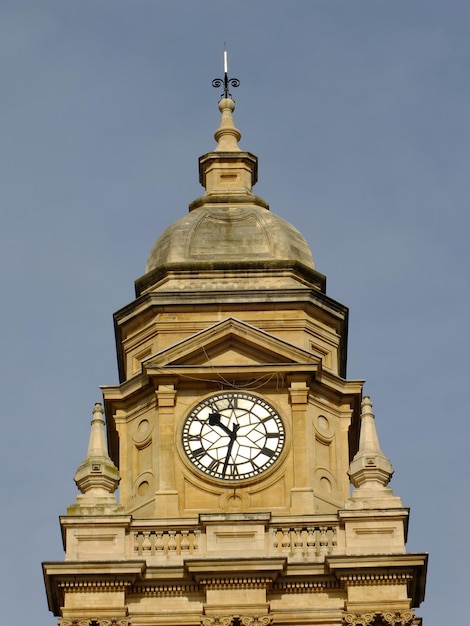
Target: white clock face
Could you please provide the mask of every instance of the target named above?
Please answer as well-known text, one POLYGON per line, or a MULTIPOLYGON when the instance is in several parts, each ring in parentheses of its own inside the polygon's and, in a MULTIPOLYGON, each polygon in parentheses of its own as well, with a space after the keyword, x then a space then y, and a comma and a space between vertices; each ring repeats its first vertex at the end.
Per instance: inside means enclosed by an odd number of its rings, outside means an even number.
POLYGON ((204 400, 193 409, 184 422, 182 434, 182 440, 184 451, 191 462, 197 469, 214 478, 230 481, 237 481, 255 477, 270 468, 280 456, 285 442, 285 433, 282 420, 271 405, 258 396, 243 392, 221 392, 204 400))

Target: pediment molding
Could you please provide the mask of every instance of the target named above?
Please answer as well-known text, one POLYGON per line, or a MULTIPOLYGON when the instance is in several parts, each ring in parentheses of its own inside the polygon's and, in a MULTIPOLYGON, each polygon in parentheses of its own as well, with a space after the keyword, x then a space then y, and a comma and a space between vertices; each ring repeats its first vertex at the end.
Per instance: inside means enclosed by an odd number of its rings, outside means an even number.
POLYGON ((225 375, 234 378, 257 376, 265 374, 295 374, 301 372, 312 378, 321 368, 322 361, 321 356, 290 344, 270 334, 235 318, 227 318, 153 355, 143 362, 143 373, 152 378, 171 376, 189 376, 206 380, 217 379, 225 375))

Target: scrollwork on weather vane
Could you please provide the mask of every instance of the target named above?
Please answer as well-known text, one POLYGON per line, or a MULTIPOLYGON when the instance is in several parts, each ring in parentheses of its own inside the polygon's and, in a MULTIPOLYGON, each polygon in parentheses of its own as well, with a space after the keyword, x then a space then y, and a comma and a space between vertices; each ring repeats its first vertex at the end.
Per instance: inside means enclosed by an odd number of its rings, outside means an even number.
POLYGON ((224 87, 224 91, 221 95, 221 98, 233 98, 229 91, 229 87, 237 88, 240 84, 239 79, 235 78, 228 78, 228 57, 227 50, 224 49, 224 78, 217 78, 213 79, 212 84, 213 87, 218 88, 222 86, 224 87))

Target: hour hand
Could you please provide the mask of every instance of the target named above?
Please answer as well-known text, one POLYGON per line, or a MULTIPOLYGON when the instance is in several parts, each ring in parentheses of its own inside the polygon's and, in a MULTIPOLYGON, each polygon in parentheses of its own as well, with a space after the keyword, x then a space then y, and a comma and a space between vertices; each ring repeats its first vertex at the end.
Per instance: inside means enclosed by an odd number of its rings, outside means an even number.
POLYGON ((221 417, 220 413, 214 412, 209 414, 209 418, 208 420, 210 425, 213 426, 217 425, 229 435, 232 436, 232 432, 225 424, 221 423, 220 419, 221 417))
POLYGON ((209 418, 208 420, 210 425, 221 425, 220 420, 221 415, 218 412, 214 412, 209 414, 209 418))

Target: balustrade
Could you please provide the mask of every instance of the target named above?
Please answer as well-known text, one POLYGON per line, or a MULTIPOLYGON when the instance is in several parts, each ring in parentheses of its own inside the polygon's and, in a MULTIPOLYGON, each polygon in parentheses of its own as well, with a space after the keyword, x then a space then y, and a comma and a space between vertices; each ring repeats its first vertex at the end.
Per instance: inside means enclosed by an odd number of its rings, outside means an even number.
POLYGON ((200 530, 178 529, 140 529, 133 531, 134 543, 134 553, 142 557, 153 556, 184 556, 194 554, 198 549, 200 530))
POLYGON ((277 526, 272 529, 274 550, 289 557, 316 558, 325 556, 334 552, 337 544, 337 526, 331 525, 299 526, 277 526))
MULTIPOLYGON (((266 555, 285 555, 288 559, 317 560, 336 552, 338 525, 330 522, 323 524, 299 525, 282 523, 272 525, 268 531, 270 538, 266 547, 266 555)), ((152 528, 135 528, 131 531, 133 538, 133 551, 136 556, 145 558, 149 557, 166 558, 178 557, 183 559, 196 554, 203 557, 206 550, 206 538, 201 529, 172 527, 154 527, 152 528)))

